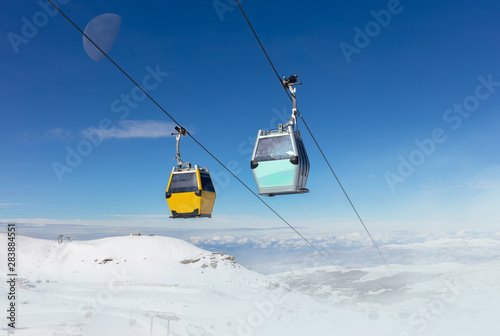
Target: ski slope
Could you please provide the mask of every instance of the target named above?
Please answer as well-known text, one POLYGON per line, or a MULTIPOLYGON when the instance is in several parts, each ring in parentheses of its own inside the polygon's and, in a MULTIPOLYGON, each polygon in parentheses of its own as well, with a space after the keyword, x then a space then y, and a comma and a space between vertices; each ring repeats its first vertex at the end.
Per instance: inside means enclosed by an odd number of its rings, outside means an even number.
MULTIPOLYGON (((266 276, 240 265, 229 255, 204 250, 182 240, 158 236, 125 236, 86 241, 62 242, 17 236, 18 281, 16 289, 18 314, 16 335, 185 335, 244 336, 253 335, 396 335, 498 335, 500 324, 496 316, 500 310, 500 258, 495 258, 499 242, 486 239, 465 240, 461 239, 441 240, 415 244, 383 246, 384 252, 400 255, 399 260, 427 251, 470 254, 466 264, 454 261, 433 263, 429 255, 426 263, 415 264, 409 263, 390 264, 391 272, 384 266, 353 268, 344 267, 341 273, 334 267, 307 268, 266 276), (479 253, 481 259, 474 264, 473 253, 479 253)), ((0 289, 1 303, 7 297, 6 260, 0 258, 1 277, 0 289)), ((7 235, 0 234, 3 248, 7 235)), ((2 328, 7 325, 6 318, 2 317, 2 328)))

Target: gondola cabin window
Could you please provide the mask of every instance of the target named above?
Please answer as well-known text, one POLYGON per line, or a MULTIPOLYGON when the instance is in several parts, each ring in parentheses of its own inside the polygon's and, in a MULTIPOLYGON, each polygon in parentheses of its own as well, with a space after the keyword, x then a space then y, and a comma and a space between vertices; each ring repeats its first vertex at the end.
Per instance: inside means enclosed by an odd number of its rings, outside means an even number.
POLYGON ((194 192, 198 190, 197 178, 196 177, 196 172, 191 172, 187 173, 183 173, 173 174, 172 178, 168 192, 171 193, 175 193, 194 192))
POLYGON ((268 137, 259 140, 254 161, 258 162, 265 161, 278 160, 289 159, 294 156, 294 151, 289 133, 285 135, 268 137))
POLYGON ((212 181, 210 177, 207 173, 204 173, 200 172, 201 183, 202 185, 202 190, 205 191, 215 192, 215 189, 213 185, 212 181))

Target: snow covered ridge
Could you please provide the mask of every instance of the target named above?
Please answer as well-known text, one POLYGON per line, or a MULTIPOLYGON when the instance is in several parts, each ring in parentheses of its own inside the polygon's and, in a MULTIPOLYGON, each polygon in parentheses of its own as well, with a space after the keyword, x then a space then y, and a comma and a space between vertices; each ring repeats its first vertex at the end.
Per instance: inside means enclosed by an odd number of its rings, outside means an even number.
MULTIPOLYGON (((249 270, 235 262, 234 257, 221 253, 208 252, 182 240, 167 237, 153 236, 133 236, 115 237, 86 241, 76 241, 60 243, 56 241, 45 240, 23 236, 18 236, 18 275, 22 278, 48 280, 58 280, 85 283, 106 283, 113 277, 123 284, 129 283, 182 285, 193 284, 199 285, 199 278, 202 274, 205 285, 222 282, 244 282, 250 279, 255 280, 264 278, 264 276, 249 270)), ((5 269, 6 258, 0 258, 0 268, 5 269)))
MULTIPOLYGON (((497 316, 500 309, 500 257, 497 241, 454 239, 404 245, 382 245, 391 260, 401 258, 402 264, 389 261, 392 273, 383 265, 355 269, 352 264, 341 273, 333 266, 303 269, 271 276, 265 276, 241 266, 228 254, 209 252, 181 240, 157 236, 128 236, 86 241, 62 242, 17 236, 17 255, 19 279, 16 286, 18 319, 16 327, 19 334, 25 336, 143 335, 234 336, 275 336, 338 335, 355 336, 368 334, 376 336, 429 335, 443 336, 498 335, 500 324, 497 316), (482 249, 485 257, 474 263, 460 262, 411 264, 412 256, 428 250, 427 262, 431 255, 445 249, 461 258, 469 252, 482 249)), ((6 259, 0 257, 0 298, 4 298, 10 289, 5 280, 6 259)), ((5 246, 6 234, 0 234, 0 249, 5 246)), ((5 317, 0 317, 0 323, 5 326, 5 317)), ((355 251, 343 251, 345 256, 355 251)))
MULTIPOLYGON (((331 311, 307 296, 290 290, 288 286, 241 266, 229 255, 205 251, 181 240, 156 236, 126 236, 87 241, 58 242, 17 235, 18 284, 17 288, 18 320, 16 327, 25 336, 38 335, 121 335, 183 335, 198 336, 305 335, 310 331, 322 334, 319 330, 331 330, 334 324, 331 311), (303 325, 294 323, 297 319, 297 310, 289 307, 302 307, 307 314, 301 321, 303 325)), ((5 273, 0 276, 0 297, 6 295, 8 289, 4 279, 5 273)), ((6 263, 5 258, 0 258, 0 268, 5 271, 6 263)), ((0 243, 3 248, 6 236, 0 233, 0 243)))

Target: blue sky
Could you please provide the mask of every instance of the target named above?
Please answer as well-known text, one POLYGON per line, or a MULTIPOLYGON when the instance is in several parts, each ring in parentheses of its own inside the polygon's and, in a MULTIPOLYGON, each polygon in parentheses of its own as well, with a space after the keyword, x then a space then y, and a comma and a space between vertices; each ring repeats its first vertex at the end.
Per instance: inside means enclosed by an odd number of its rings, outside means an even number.
MULTIPOLYGON (((500 70, 498 41, 500 4, 493 1, 314 1, 268 1, 246 0, 241 2, 281 76, 297 74, 304 85, 297 87, 298 106, 369 229, 373 231, 428 229, 443 231, 474 230, 497 231, 500 178, 499 139, 500 70)), ((214 228, 221 232, 237 227, 258 228, 279 227, 285 225, 191 140, 185 137, 181 143, 182 159, 209 168, 218 190, 212 219, 175 221, 168 218, 169 212, 164 193, 176 152, 172 120, 141 94, 108 60, 96 63, 84 52, 81 35, 59 14, 54 14, 44 0, 5 2, 0 21, 0 50, 3 67, 0 82, 1 111, 0 136, 0 221, 40 225, 50 230, 52 224, 91 227, 113 235, 120 228, 136 232, 144 228, 214 228), (102 134, 102 141, 89 141, 83 134, 102 134), (63 173, 54 171, 54 163, 69 167, 63 173), (67 154, 80 151, 79 159, 67 154)), ((110 56, 139 83, 148 83, 150 95, 256 192, 248 157, 258 131, 288 120, 292 107, 238 9, 229 0, 211 1, 116 2, 60 0, 60 8, 82 29, 95 17, 108 12, 121 16, 121 27, 110 56)), ((308 183, 310 194, 278 197, 265 200, 294 225, 331 232, 363 230, 302 124, 300 126, 312 165, 308 183)))

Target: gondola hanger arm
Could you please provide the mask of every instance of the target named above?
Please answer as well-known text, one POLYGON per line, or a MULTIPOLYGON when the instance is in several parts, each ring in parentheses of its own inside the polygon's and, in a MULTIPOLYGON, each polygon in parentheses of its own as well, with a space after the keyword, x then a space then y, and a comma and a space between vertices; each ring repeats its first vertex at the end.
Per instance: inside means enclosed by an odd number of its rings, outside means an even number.
POLYGON ((281 124, 280 123, 279 128, 281 131, 287 128, 288 126, 293 125, 297 125, 297 121, 296 116, 300 115, 297 108, 296 96, 295 94, 296 90, 293 86, 302 84, 302 82, 297 82, 297 75, 293 75, 288 78, 284 77, 283 76, 282 84, 284 88, 290 92, 292 98, 293 106, 291 119, 285 124, 281 124))
POLYGON ((181 158, 180 155, 180 142, 181 136, 185 136, 187 133, 186 129, 185 129, 181 126, 174 126, 177 131, 177 133, 171 133, 171 135, 176 135, 176 158, 173 159, 177 161, 177 165, 180 169, 183 165, 189 168, 192 165, 189 163, 184 163, 181 158))

